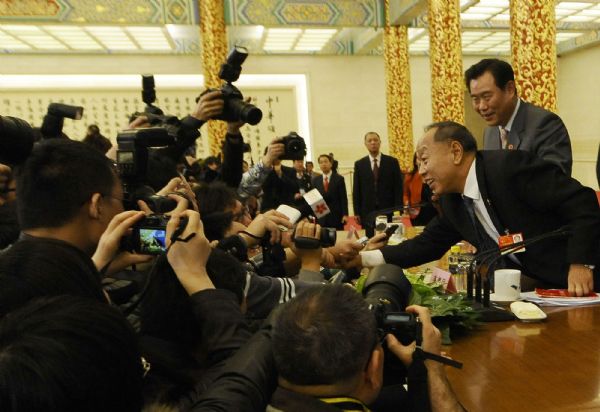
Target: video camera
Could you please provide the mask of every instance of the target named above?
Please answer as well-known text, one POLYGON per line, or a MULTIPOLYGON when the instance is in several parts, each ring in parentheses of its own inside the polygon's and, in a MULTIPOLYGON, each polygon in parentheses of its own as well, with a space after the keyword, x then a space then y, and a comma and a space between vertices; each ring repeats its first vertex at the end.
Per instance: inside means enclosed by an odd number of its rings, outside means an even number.
POLYGON ((64 118, 68 118, 76 120, 80 120, 83 115, 84 108, 80 106, 75 106, 59 103, 50 103, 47 110, 47 113, 44 117, 40 131, 44 139, 64 137, 62 130, 64 125, 64 118))
POLYGON ((118 148, 117 153, 117 170, 123 186, 124 197, 123 202, 125 209, 132 210, 137 208, 137 200, 144 200, 154 212, 161 213, 169 211, 176 207, 176 202, 169 198, 156 195, 153 189, 145 184, 147 179, 148 165, 151 148, 166 147, 174 144, 174 139, 166 129, 159 127, 126 130, 119 133, 117 137, 118 148))
POLYGON ((154 190, 167 183, 162 181, 158 184, 149 178, 149 171, 160 177, 164 174, 165 180, 176 176, 176 165, 182 158, 187 148, 192 145, 199 135, 198 129, 202 123, 198 120, 188 116, 181 120, 174 116, 165 115, 161 109, 154 105, 156 98, 154 77, 150 75, 142 75, 142 99, 146 105, 144 112, 135 113, 133 117, 146 116, 152 127, 146 128, 126 130, 119 133, 117 137, 118 148, 117 153, 117 167, 123 186, 125 196, 124 201, 125 208, 129 210, 137 208, 137 200, 144 200, 153 211, 157 213, 167 212, 175 207, 176 202, 168 198, 155 195, 154 190), (159 173, 164 167, 167 173, 159 173))
POLYGON ((282 137, 277 141, 284 144, 284 154, 279 158, 282 160, 303 160, 307 153, 306 145, 304 139, 295 132, 291 131, 288 135, 282 137))
POLYGON ((247 48, 236 46, 229 54, 226 61, 221 67, 218 77, 227 82, 218 89, 207 89, 203 94, 211 91, 220 90, 222 94, 224 102, 223 112, 216 119, 231 122, 242 121, 251 125, 256 125, 262 120, 262 111, 257 107, 249 103, 245 102, 242 93, 232 83, 238 80, 241 73, 243 63, 248 55, 247 48))
POLYGON ((420 324, 412 313, 402 311, 407 305, 412 287, 401 268, 395 265, 383 264, 372 269, 364 284, 362 292, 365 300, 373 312, 376 319, 378 329, 384 336, 389 333, 393 334, 403 345, 407 345, 416 340, 420 333, 420 324))

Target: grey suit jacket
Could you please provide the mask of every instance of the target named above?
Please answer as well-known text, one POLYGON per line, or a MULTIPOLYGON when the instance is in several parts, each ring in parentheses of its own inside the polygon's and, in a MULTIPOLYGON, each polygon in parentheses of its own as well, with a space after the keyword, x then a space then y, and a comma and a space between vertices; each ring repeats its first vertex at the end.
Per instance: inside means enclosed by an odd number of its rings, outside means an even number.
MULTIPOLYGON (((554 113, 528 103, 522 100, 508 136, 508 149, 530 151, 539 157, 559 165, 564 172, 570 176, 572 168, 572 155, 570 139, 567 129, 559 116, 554 113)), ((486 128, 484 132, 484 150, 497 150, 501 149, 499 128, 495 126, 486 128)))

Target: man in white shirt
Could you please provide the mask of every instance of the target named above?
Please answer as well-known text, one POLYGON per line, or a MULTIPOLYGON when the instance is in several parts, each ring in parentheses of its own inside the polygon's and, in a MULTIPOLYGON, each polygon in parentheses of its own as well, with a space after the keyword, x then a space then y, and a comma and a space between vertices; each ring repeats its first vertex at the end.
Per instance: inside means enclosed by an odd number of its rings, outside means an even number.
POLYGON ((454 244, 463 239, 474 245, 481 252, 498 250, 498 236, 508 234, 519 235, 526 241, 558 230, 566 226, 570 227, 568 235, 549 239, 526 246, 525 251, 509 264, 518 264, 523 273, 537 281, 540 287, 568 288, 572 295, 582 296, 600 287, 600 210, 594 191, 566 175, 554 164, 539 158, 525 151, 498 150, 494 151, 477 151, 475 139, 465 127, 453 122, 441 122, 429 126, 417 146, 419 172, 423 180, 440 199, 441 213, 428 224, 422 234, 397 246, 387 246, 379 250, 361 252, 360 266, 373 266, 383 263, 390 263, 405 267, 410 267, 438 259, 454 244))

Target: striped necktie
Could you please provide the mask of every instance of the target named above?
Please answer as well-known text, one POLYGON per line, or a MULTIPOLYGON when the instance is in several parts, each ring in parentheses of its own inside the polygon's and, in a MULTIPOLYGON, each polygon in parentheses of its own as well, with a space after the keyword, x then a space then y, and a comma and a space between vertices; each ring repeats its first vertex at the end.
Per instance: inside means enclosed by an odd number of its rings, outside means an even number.
POLYGON ((506 149, 508 144, 508 130, 503 127, 500 127, 500 135, 501 147, 502 149, 506 149))

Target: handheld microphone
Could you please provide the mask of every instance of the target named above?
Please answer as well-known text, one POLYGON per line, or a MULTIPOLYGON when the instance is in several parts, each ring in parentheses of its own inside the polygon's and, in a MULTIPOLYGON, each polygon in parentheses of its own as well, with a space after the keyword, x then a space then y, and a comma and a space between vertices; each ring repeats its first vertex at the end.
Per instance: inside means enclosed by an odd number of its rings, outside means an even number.
POLYGON ((428 201, 414 204, 404 205, 399 205, 383 209, 379 209, 371 212, 367 215, 366 220, 363 224, 365 227, 375 228, 375 220, 376 216, 386 214, 384 215, 390 214, 396 211, 401 211, 403 212, 413 208, 418 208, 426 206, 432 204, 432 202, 428 201))

